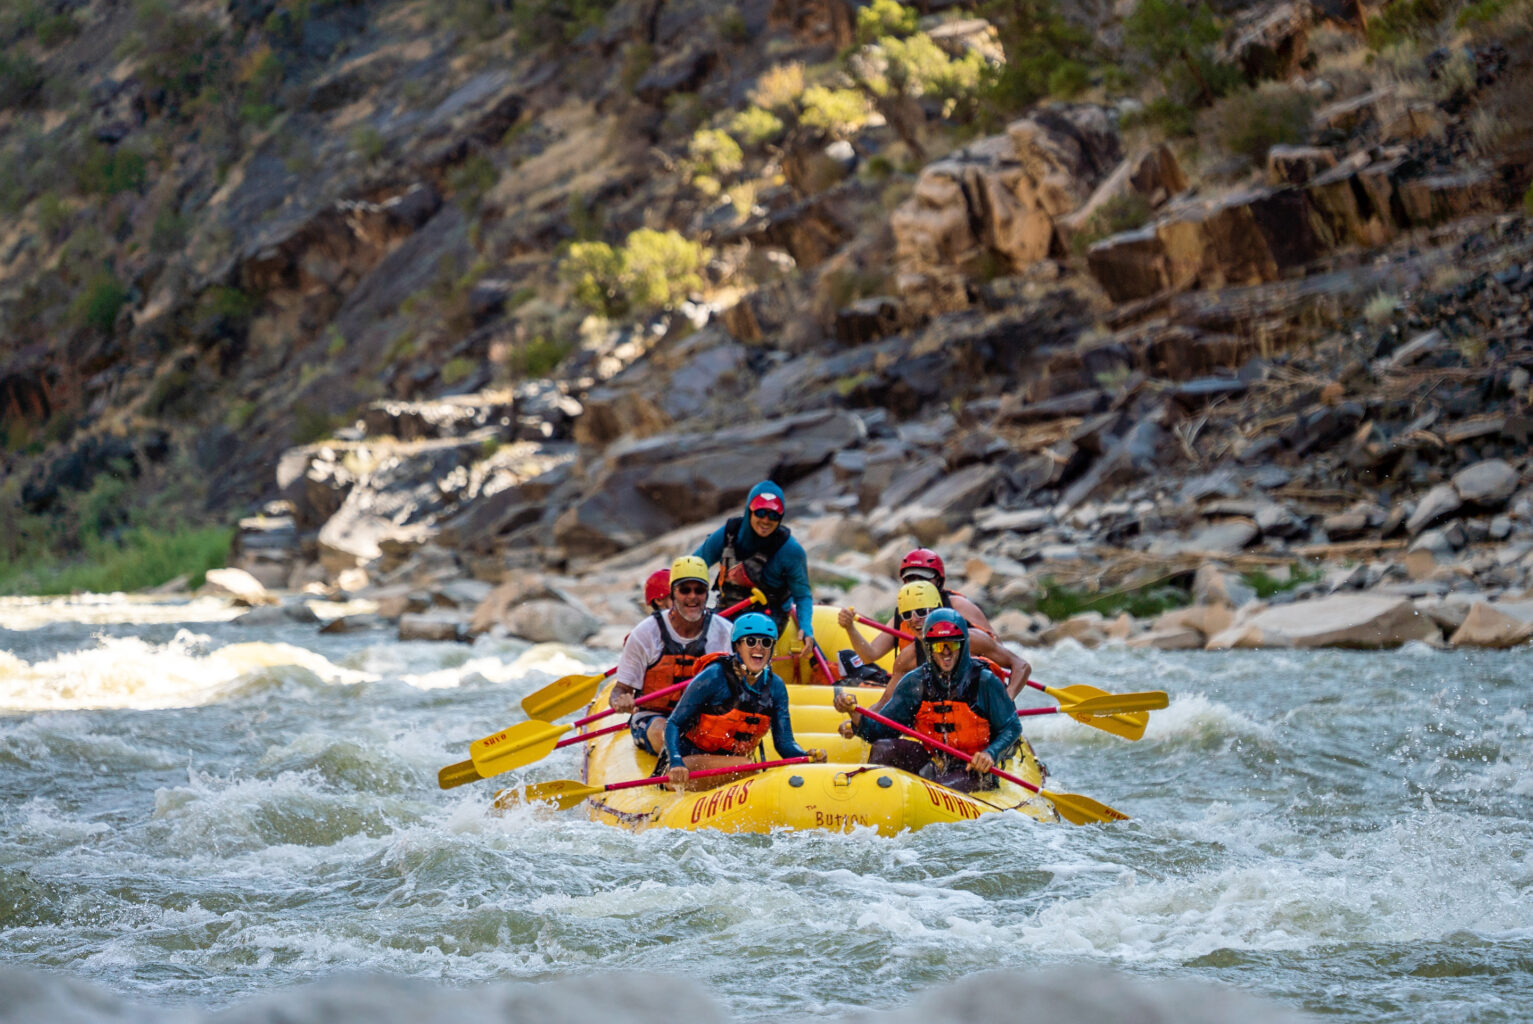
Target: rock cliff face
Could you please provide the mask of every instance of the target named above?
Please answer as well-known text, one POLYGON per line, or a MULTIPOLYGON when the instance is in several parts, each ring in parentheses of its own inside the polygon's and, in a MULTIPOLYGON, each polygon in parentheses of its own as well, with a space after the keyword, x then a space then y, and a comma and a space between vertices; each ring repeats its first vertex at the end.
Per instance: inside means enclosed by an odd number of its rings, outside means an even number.
MULTIPOLYGON (((0 421, 6 442, 4 495, 20 514, 45 515, 112 474, 185 490, 187 512, 250 513, 232 557, 268 585, 383 589, 396 616, 429 606, 391 591, 439 579, 550 572, 588 624, 607 619, 600 594, 734 508, 757 479, 778 479, 832 577, 884 596, 889 549, 914 541, 938 546, 996 601, 1025 606, 1043 576, 1104 588, 1190 575, 1202 564, 1271 569, 1305 560, 1348 559, 1357 567, 1327 589, 1398 584, 1418 599, 1472 587, 1488 601, 1527 586, 1533 526, 1527 443, 1533 367, 1533 240, 1521 207, 1533 150, 1519 95, 1533 80, 1527 27, 1511 21, 1431 57, 1418 78, 1362 75, 1361 40, 1322 32, 1305 4, 1237 5, 1213 54, 1232 73, 1304 101, 1301 131, 1233 168, 1127 124, 1141 104, 1094 86, 1091 99, 1007 109, 992 135, 958 132, 957 100, 867 77, 890 54, 860 35, 857 2, 766 0, 727 5, 644 0, 578 5, 585 22, 560 22, 555 4, 239 3, 133 7, 100 1, 56 6, 75 34, 5 20, 0 31, 43 84, 0 74, 0 156, 10 174, 0 255, 0 421), (710 250, 691 293, 608 320, 585 317, 560 266, 572 243, 600 239, 618 248, 639 229, 670 229, 710 250)), ((995 30, 962 4, 924 4, 922 28, 943 60, 1005 61, 995 30)), ((1171 645, 1225 635, 1309 635, 1257 621, 1157 624, 1171 645)), ((1490 629, 1488 612, 1462 617, 1452 629, 1490 629)), ((1122 35, 1115 15, 1102 14, 1103 46, 1122 35)), ((634 284, 614 270, 603 297, 634 284)))

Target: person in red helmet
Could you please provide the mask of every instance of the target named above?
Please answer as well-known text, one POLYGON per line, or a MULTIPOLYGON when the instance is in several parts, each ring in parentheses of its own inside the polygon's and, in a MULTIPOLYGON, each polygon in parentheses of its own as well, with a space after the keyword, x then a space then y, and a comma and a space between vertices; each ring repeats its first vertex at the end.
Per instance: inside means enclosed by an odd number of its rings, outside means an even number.
POLYGON ((902 560, 899 571, 899 577, 902 584, 917 580, 926 580, 934 583, 942 597, 942 606, 957 610, 972 627, 994 635, 994 631, 983 611, 966 597, 945 587, 945 567, 941 558, 932 550, 925 548, 917 548, 906 554, 902 560))
POLYGON ((971 657, 968 644, 973 635, 959 614, 949 609, 933 609, 927 618, 915 646, 925 649, 920 666, 906 676, 882 710, 885 716, 926 736, 957 748, 972 759, 966 764, 937 749, 906 739, 902 733, 864 717, 853 694, 839 691, 834 699, 834 709, 851 717, 838 728, 843 737, 857 736, 870 742, 869 763, 887 765, 918 774, 946 786, 970 793, 997 785, 987 771, 1016 751, 1022 733, 1013 702, 998 679, 981 660, 971 657))
MULTIPOLYGON (((928 614, 940 608, 949 608, 960 615, 972 630, 969 640, 974 655, 1009 673, 1005 679, 1007 691, 1013 699, 1021 692, 1033 668, 1029 662, 1000 643, 982 611, 962 595, 942 589, 946 577, 942 560, 932 550, 921 548, 907 554, 901 565, 902 581, 896 617, 887 626, 918 636, 928 614)), ((855 627, 856 609, 845 608, 838 615, 838 620, 857 654, 865 664, 874 664, 892 649, 899 647, 889 682, 876 710, 893 695, 896 685, 904 675, 918 666, 923 652, 920 645, 900 641, 883 631, 868 641, 855 627)))
POLYGON ((654 571, 646 580, 644 585, 643 600, 652 613, 670 610, 671 605, 670 584, 670 570, 667 568, 654 571))

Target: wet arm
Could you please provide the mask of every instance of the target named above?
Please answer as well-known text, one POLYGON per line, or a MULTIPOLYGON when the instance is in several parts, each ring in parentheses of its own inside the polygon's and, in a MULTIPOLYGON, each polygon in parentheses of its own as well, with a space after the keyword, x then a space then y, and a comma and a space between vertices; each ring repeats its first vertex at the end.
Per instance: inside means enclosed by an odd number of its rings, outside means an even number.
POLYGON ((771 724, 773 744, 781 758, 788 758, 806 756, 808 752, 798 744, 793 734, 789 701, 788 695, 783 681, 773 673, 770 683, 773 705, 771 724))
POLYGON ((987 672, 979 693, 980 709, 989 722, 992 738, 985 751, 997 764, 1010 747, 1020 739, 1022 732, 1014 702, 1007 696, 1005 687, 995 675, 987 672))
POLYGON ((711 704, 727 698, 727 686, 722 677, 722 673, 710 668, 697 677, 683 692, 680 700, 668 717, 665 732, 665 741, 672 765, 682 764, 680 745, 681 736, 695 725, 704 708, 711 704), (721 697, 720 690, 724 691, 721 697))
POLYGON ((718 563, 721 559, 725 543, 726 526, 721 526, 702 541, 693 553, 696 557, 700 558, 710 567, 718 563))

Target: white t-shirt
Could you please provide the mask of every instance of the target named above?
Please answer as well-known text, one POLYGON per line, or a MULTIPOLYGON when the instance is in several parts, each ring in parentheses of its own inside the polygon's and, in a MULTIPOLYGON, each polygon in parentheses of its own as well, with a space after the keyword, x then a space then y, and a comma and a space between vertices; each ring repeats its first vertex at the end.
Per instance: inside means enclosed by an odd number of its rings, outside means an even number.
MULTIPOLYGON (((650 615, 633 629, 626 640, 619 658, 615 678, 617 683, 629 686, 636 691, 642 688, 645 672, 663 653, 664 646, 662 637, 654 615, 650 615)), ((730 620, 714 614, 708 629, 705 653, 729 650, 733 626, 730 620)), ((664 623, 666 633, 675 643, 684 644, 692 642, 677 635, 671 623, 669 613, 663 613, 660 617, 664 623)))

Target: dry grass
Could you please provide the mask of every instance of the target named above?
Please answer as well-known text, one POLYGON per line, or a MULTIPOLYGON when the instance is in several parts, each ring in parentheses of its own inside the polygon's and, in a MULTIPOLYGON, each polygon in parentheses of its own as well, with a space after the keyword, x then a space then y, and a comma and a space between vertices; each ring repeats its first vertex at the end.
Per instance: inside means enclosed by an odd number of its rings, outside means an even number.
POLYGON ((806 87, 804 66, 797 62, 774 66, 760 76, 749 97, 752 103, 764 109, 775 112, 793 109, 806 87))

